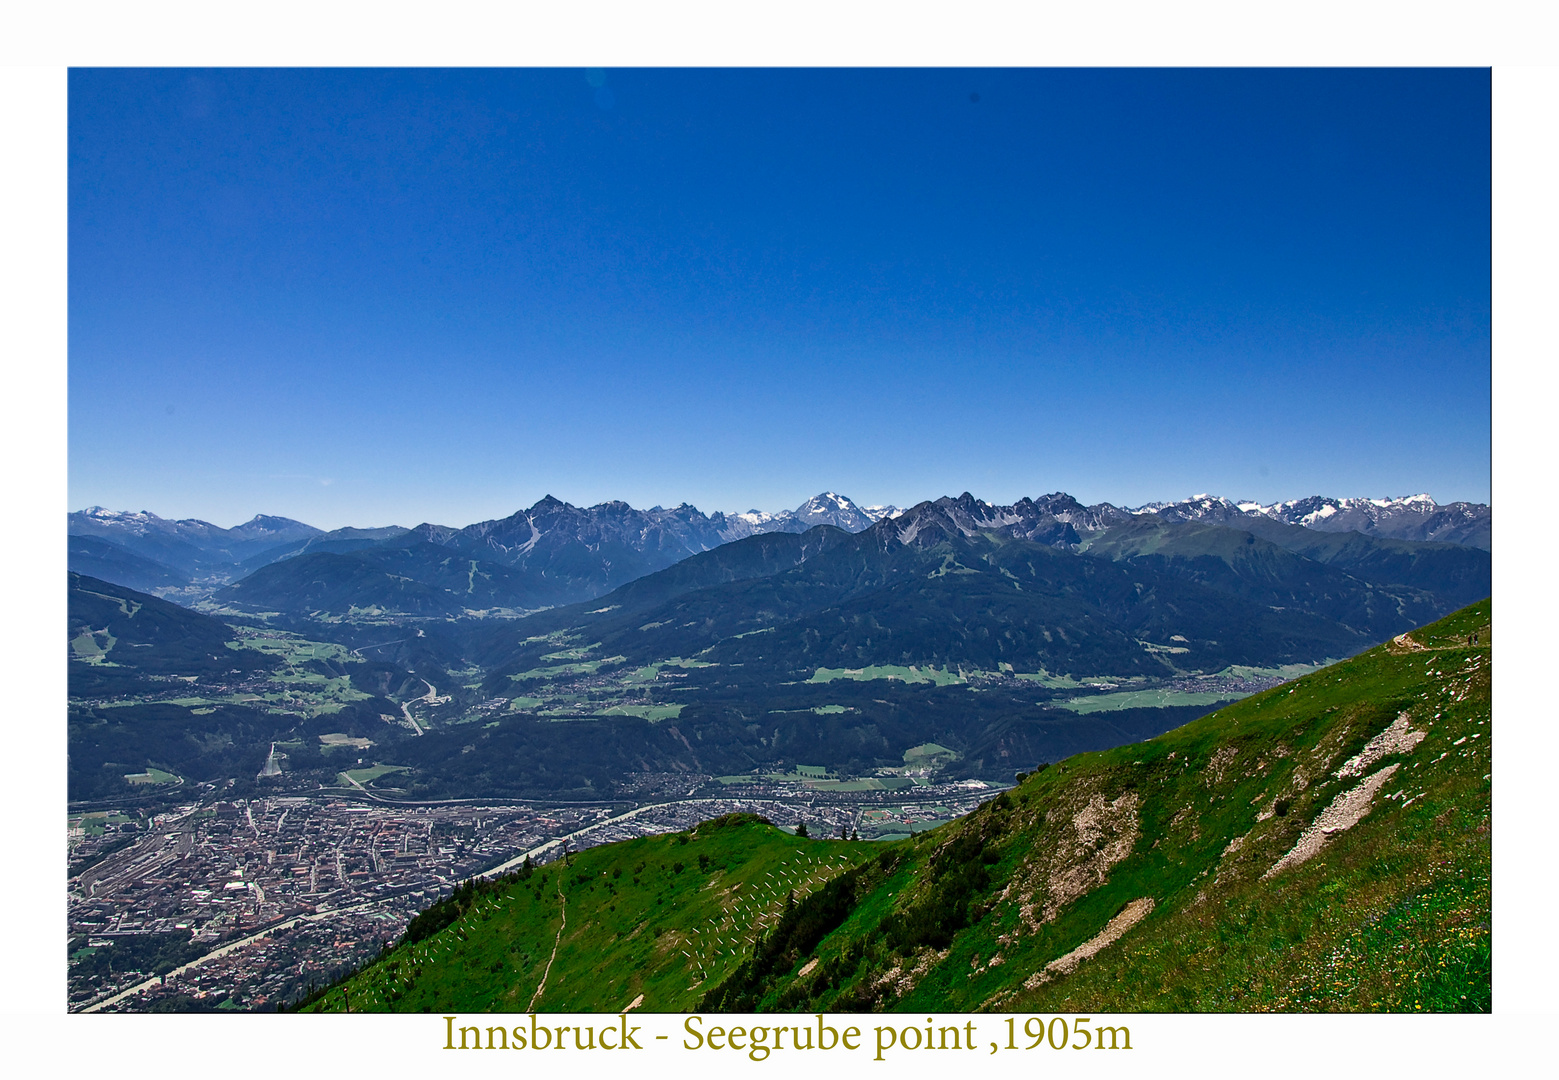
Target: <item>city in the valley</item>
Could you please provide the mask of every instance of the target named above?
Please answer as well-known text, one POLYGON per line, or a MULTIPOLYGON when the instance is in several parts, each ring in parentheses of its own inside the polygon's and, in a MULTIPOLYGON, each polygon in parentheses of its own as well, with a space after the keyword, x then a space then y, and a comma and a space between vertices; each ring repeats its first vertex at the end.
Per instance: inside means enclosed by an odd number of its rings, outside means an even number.
POLYGON ((893 839, 967 813, 997 791, 979 780, 917 786, 903 791, 812 792, 792 783, 756 780, 725 797, 586 804, 451 802, 401 805, 332 791, 227 798, 223 785, 197 785, 186 800, 71 812, 68 822, 71 866, 69 898, 69 1006, 72 1011, 263 1010, 278 1008, 377 954, 401 935, 410 919, 463 879, 517 868, 527 858, 538 864, 602 843, 679 830, 730 812, 758 812, 783 827, 805 826, 811 835, 893 839))

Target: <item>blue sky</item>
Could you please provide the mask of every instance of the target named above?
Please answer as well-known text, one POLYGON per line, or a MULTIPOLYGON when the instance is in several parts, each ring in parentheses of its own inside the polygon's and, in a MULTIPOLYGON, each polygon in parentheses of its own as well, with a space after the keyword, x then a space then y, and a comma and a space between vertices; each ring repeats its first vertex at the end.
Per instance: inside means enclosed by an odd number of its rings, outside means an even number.
POLYGON ((686 70, 532 71, 73 71, 70 82, 70 501, 234 524, 262 511, 326 526, 468 522, 507 514, 549 493, 572 502, 693 503, 704 510, 790 507, 822 489, 898 505, 968 490, 993 502, 1056 491, 1129 505, 1204 491, 1249 498, 1429 493, 1441 501, 1489 498, 1489 79, 1487 71, 686 70))

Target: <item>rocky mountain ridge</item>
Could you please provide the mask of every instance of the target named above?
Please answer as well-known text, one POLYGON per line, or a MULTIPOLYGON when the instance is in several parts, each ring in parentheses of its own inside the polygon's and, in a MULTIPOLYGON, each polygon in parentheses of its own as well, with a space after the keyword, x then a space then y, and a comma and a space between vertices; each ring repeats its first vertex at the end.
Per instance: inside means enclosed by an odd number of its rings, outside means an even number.
POLYGON ((1428 494, 1391 498, 1341 498, 1314 496, 1268 504, 1202 494, 1178 502, 1150 503, 1131 511, 1136 514, 1154 514, 1174 520, 1208 520, 1224 525, 1257 516, 1324 532, 1357 532, 1370 537, 1456 543, 1490 550, 1491 542, 1491 506, 1461 501, 1440 505, 1428 494))
POLYGON ((1088 506, 1062 491, 1005 506, 986 503, 969 494, 927 502, 906 510, 890 505, 863 507, 836 492, 824 492, 791 511, 707 514, 688 504, 639 510, 619 500, 581 508, 549 496, 507 517, 454 527, 425 522, 415 527, 345 528, 327 532, 289 518, 260 515, 229 530, 198 519, 165 519, 149 512, 112 511, 96 506, 69 515, 69 535, 94 542, 72 546, 71 558, 77 570, 152 588, 188 601, 276 562, 313 554, 344 555, 370 548, 430 545, 471 560, 545 575, 558 581, 557 598, 536 597, 538 603, 562 602, 581 588, 600 593, 724 544, 765 533, 800 533, 822 524, 859 534, 875 528, 909 543, 925 528, 934 536, 992 531, 1057 546, 1080 545, 1088 534, 1152 515, 1170 521, 1197 521, 1249 529, 1264 522, 1333 534, 1355 532, 1374 538, 1447 542, 1489 549, 1491 513, 1488 505, 1459 502, 1441 506, 1425 495, 1396 499, 1339 499, 1317 496, 1267 505, 1207 495, 1132 508, 1103 503, 1088 506))

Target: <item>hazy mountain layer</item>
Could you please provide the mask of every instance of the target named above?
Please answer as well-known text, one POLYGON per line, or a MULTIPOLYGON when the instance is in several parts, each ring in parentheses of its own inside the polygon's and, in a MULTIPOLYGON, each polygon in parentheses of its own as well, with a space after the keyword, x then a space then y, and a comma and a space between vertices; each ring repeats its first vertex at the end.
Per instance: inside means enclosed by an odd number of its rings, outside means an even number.
POLYGON ((139 555, 118 544, 95 537, 73 535, 68 537, 68 569, 72 572, 115 583, 144 592, 156 589, 172 589, 190 584, 188 575, 162 563, 139 555))
POLYGON ((158 562, 189 576, 223 574, 232 566, 265 550, 304 541, 322 531, 291 519, 261 515, 229 530, 195 519, 169 520, 148 512, 110 511, 98 506, 68 515, 68 532, 74 536, 88 536, 111 542, 138 556, 158 562))

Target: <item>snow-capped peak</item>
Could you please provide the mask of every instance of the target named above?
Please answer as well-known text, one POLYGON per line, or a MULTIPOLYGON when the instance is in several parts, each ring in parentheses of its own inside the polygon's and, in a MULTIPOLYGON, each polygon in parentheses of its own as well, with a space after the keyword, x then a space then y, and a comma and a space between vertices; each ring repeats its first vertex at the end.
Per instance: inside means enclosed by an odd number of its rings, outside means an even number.
POLYGON ((860 532, 884 516, 896 516, 901 510, 892 506, 878 506, 866 511, 847 497, 833 491, 825 491, 811 498, 793 510, 770 512, 752 509, 742 513, 732 513, 725 516, 727 526, 720 534, 728 540, 738 539, 758 533, 773 532, 803 532, 817 525, 829 525, 851 532, 860 532))
POLYGON ((1182 519, 1196 519, 1210 516, 1221 517, 1239 513, 1242 508, 1230 500, 1202 492, 1187 499, 1171 502, 1152 502, 1136 508, 1126 508, 1128 512, 1136 515, 1155 514, 1182 519))
POLYGON ((84 516, 103 521, 124 522, 147 521, 161 520, 158 516, 148 511, 131 511, 111 510, 101 506, 95 505, 87 508, 80 512, 84 516))

